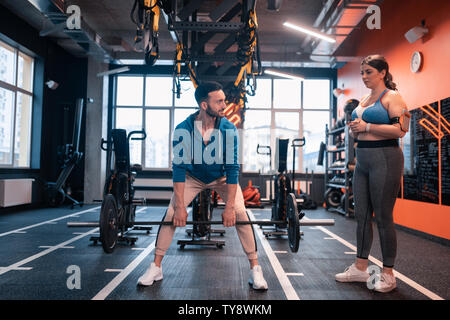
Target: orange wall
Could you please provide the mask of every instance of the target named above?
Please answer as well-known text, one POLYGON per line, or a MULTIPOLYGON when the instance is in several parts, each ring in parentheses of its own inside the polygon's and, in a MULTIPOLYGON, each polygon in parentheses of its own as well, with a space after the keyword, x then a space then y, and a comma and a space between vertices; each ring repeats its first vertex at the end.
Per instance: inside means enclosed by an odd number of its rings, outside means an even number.
MULTIPOLYGON (((391 73, 400 93, 406 102, 409 110, 446 98, 450 96, 450 18, 448 14, 450 10, 450 0, 385 0, 381 6, 381 30, 370 30, 363 24, 359 32, 352 34, 346 41, 356 44, 352 47, 347 46, 337 54, 363 57, 373 53, 382 54, 388 61, 391 73), (404 35, 409 29, 420 24, 424 18, 430 33, 412 44, 405 39, 404 35), (424 61, 421 71, 413 74, 410 70, 410 61, 413 51, 421 51, 424 61)), ((398 199, 394 212, 394 219, 397 224, 450 240, 450 206, 442 206, 422 202, 398 199)), ((339 96, 338 105, 339 114, 344 103, 347 99, 354 98, 360 100, 363 95, 368 93, 368 89, 363 84, 360 77, 360 62, 351 62, 338 71, 338 88, 345 88, 345 95, 339 96)))

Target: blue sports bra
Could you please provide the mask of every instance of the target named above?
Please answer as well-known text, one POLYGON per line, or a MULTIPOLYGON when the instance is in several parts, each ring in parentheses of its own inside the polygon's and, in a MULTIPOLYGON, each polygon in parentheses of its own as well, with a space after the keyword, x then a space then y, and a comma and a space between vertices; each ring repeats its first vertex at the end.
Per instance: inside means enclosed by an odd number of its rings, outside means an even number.
POLYGON ((366 107, 362 107, 360 102, 357 108, 354 109, 352 113, 352 121, 356 119, 356 118, 360 118, 364 121, 368 123, 379 124, 391 124, 388 112, 382 105, 381 100, 384 95, 388 90, 386 88, 374 104, 366 107))

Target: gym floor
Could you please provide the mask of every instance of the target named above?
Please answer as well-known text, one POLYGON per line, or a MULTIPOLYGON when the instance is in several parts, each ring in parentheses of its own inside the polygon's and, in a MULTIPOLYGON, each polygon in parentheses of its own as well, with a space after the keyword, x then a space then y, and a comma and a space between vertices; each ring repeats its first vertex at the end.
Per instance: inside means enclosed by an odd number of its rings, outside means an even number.
MULTIPOLYGON (((397 273, 397 289, 390 293, 383 294, 370 291, 364 283, 337 283, 333 276, 344 270, 355 258, 355 235, 356 221, 321 209, 306 211, 306 218, 335 218, 336 224, 330 227, 302 227, 303 235, 298 253, 291 253, 286 238, 266 240, 259 226, 254 226, 260 262, 270 290, 260 292, 252 290, 247 282, 249 266, 234 228, 225 228, 225 235, 216 239, 225 240, 224 248, 187 245, 183 250, 178 247, 177 240, 189 238, 184 227, 177 229, 173 242, 163 262, 164 279, 149 287, 140 287, 136 285, 138 279, 145 271, 153 258, 157 226, 148 235, 143 231, 134 231, 139 238, 134 246, 119 244, 111 255, 104 253, 101 244, 93 245, 89 238, 99 232, 97 228, 67 228, 68 221, 98 221, 100 206, 86 206, 72 210, 67 208, 32 210, 0 216, 0 300, 43 300, 88 300, 92 299, 107 300, 318 300, 422 300, 450 298, 450 275, 447 271, 450 252, 447 246, 398 230, 398 257, 395 269, 397 273)), ((166 207, 138 207, 136 221, 161 220, 166 207)), ((380 263, 381 253, 375 224, 374 240, 370 264, 380 263)), ((270 209, 249 209, 251 219, 270 219, 270 209)), ((221 208, 215 208, 212 220, 220 219, 221 208)))

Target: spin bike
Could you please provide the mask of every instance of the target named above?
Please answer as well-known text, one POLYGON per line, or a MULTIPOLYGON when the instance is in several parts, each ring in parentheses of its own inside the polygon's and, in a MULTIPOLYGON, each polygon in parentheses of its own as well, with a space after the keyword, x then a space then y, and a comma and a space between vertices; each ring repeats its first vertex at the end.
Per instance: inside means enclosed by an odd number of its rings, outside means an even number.
POLYGON ((129 144, 129 140, 146 140, 146 130, 132 131, 127 134, 125 129, 113 129, 111 132, 111 140, 101 140, 101 149, 107 152, 107 173, 103 193, 103 197, 99 221, 100 237, 91 237, 90 241, 94 241, 94 245, 100 241, 105 252, 112 253, 118 241, 125 241, 133 245, 137 241, 137 237, 128 236, 127 233, 132 230, 146 230, 148 234, 152 227, 144 226, 134 226, 136 205, 145 205, 145 200, 133 198, 135 191, 133 185, 136 176, 138 172, 142 171, 142 166, 139 164, 130 165, 129 144))

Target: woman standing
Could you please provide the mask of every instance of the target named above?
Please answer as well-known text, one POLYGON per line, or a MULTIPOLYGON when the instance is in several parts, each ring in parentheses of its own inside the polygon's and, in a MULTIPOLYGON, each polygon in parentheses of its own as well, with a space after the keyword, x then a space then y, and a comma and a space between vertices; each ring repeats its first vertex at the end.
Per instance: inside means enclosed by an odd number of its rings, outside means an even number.
POLYGON ((353 187, 355 206, 355 214, 357 221, 357 257, 355 262, 342 273, 336 274, 336 280, 340 282, 365 282, 370 278, 367 271, 368 259, 373 239, 372 226, 372 216, 374 212, 378 229, 383 259, 383 269, 379 280, 374 285, 375 290, 381 292, 388 292, 396 288, 396 282, 393 270, 396 254, 397 244, 393 218, 393 210, 400 187, 404 161, 403 154, 397 139, 403 137, 408 130, 407 108, 404 101, 398 92, 392 76, 389 72, 389 66, 384 57, 377 55, 370 55, 363 60, 361 66, 362 80, 367 88, 371 90, 370 94, 362 98, 360 104, 352 113, 352 120, 349 124, 352 134, 358 142, 356 153, 357 162, 353 180, 353 187))

